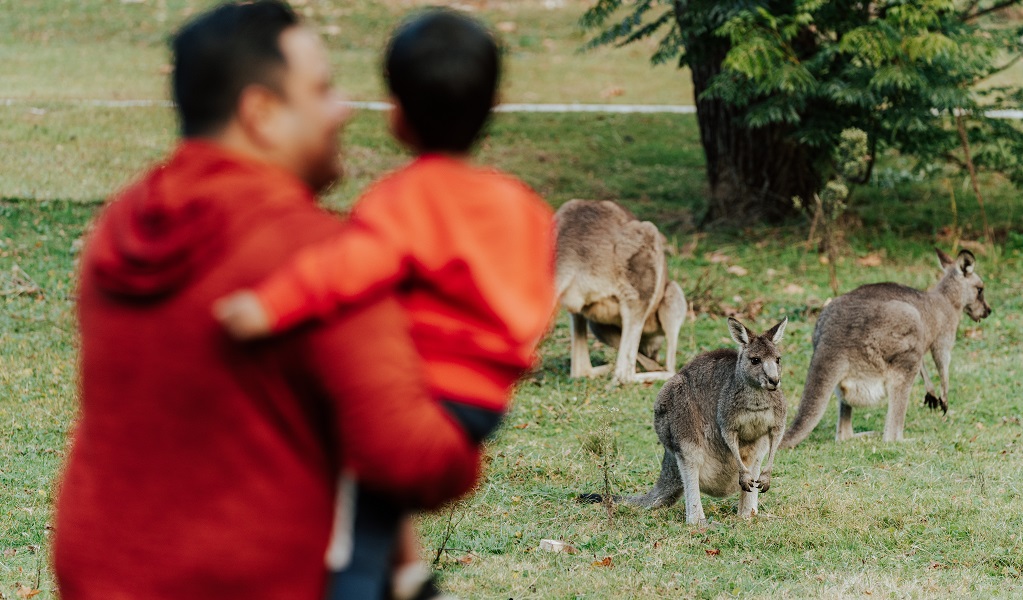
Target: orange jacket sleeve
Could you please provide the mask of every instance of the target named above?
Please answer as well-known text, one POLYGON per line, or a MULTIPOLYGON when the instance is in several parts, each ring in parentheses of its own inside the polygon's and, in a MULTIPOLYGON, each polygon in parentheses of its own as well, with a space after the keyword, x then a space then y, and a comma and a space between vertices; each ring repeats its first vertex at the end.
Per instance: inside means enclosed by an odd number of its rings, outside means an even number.
POLYGON ((433 508, 468 491, 477 479, 479 451, 454 419, 429 396, 422 374, 421 360, 416 352, 407 328, 407 316, 394 298, 384 298, 357 307, 329 321, 327 326, 312 333, 305 361, 328 396, 338 400, 333 403, 339 456, 345 468, 351 469, 361 486, 390 495, 408 506, 433 508), (360 349, 353 353, 352 345, 360 349))
POLYGON ((393 286, 406 275, 409 267, 408 232, 403 230, 400 211, 382 197, 367 196, 360 204, 340 235, 304 249, 283 268, 270 276, 254 290, 269 315, 272 330, 278 333, 310 318, 324 316, 341 306, 357 303, 393 286))

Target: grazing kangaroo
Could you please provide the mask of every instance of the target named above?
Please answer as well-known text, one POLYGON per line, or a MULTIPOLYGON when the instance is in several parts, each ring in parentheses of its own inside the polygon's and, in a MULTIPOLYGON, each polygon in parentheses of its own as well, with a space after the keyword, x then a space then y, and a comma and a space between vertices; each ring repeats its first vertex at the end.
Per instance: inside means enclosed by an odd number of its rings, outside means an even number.
POLYGON ((619 350, 613 371, 615 379, 621 382, 644 381, 669 378, 674 373, 679 332, 686 316, 687 304, 681 288, 676 282, 668 280, 663 236, 651 222, 638 220, 625 209, 613 202, 570 200, 556 212, 557 242, 556 287, 560 303, 570 313, 572 321, 571 362, 570 377, 590 377, 604 374, 611 366, 592 368, 587 341, 587 325, 599 340, 619 350), (662 371, 655 358, 666 339, 667 343, 665 362, 668 371, 662 371), (637 359, 649 372, 636 374, 637 359))
POLYGON ((936 251, 945 275, 927 292, 894 283, 882 283, 863 286, 830 302, 821 313, 812 338, 814 349, 804 390, 796 416, 782 443, 783 447, 793 447, 803 441, 821 420, 833 390, 839 398, 839 412, 836 441, 844 441, 853 437, 851 418, 853 407, 874 407, 888 399, 888 409, 883 435, 884 442, 902 440, 912 383, 919 372, 923 377, 927 391, 925 402, 930 408, 947 411, 949 363, 962 312, 979 322, 993 311, 984 298, 984 284, 975 271, 976 259, 970 251, 962 250, 954 261, 941 251, 936 251), (927 352, 931 353, 940 376, 941 396, 937 398, 923 362, 927 352))
POLYGON ((786 415, 786 404, 781 388, 781 356, 778 346, 787 323, 787 318, 758 337, 736 319, 728 318, 730 336, 739 346, 739 350, 724 349, 701 354, 686 365, 661 388, 654 407, 655 430, 664 449, 660 475, 653 489, 643 495, 627 498, 626 502, 650 508, 673 505, 684 493, 686 523, 699 523, 705 520, 700 493, 721 497, 741 492, 738 510, 739 517, 748 518, 757 513, 758 492, 768 492, 775 453, 782 438, 786 415))

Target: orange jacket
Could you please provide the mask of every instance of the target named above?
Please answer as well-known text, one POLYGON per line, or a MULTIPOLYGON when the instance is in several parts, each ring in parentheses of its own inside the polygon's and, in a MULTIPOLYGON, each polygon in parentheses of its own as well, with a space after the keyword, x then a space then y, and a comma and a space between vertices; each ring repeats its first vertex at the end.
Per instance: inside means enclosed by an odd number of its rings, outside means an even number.
POLYGON ((322 600, 326 578, 323 559, 334 514, 336 481, 341 463, 353 467, 361 485, 412 504, 435 505, 465 491, 476 479, 478 452, 462 430, 432 398, 422 379, 420 359, 408 333, 405 310, 389 297, 276 338, 248 344, 231 342, 210 313, 211 302, 232 290, 257 283, 306 244, 338 235, 339 220, 317 208, 309 189, 286 172, 236 156, 210 143, 183 142, 168 162, 144 176, 104 210, 83 254, 79 292, 81 410, 56 503, 53 565, 64 600, 181 599, 322 600))
POLYGON ((489 409, 504 409, 515 380, 533 364, 535 349, 549 322, 554 306, 554 240, 552 211, 546 203, 521 182, 495 171, 476 168, 463 161, 438 155, 426 155, 377 183, 359 200, 342 235, 303 251, 294 261, 259 286, 256 291, 270 315, 276 332, 314 316, 325 316, 338 308, 396 290, 411 317, 413 339, 426 364, 428 382, 439 396, 489 409))

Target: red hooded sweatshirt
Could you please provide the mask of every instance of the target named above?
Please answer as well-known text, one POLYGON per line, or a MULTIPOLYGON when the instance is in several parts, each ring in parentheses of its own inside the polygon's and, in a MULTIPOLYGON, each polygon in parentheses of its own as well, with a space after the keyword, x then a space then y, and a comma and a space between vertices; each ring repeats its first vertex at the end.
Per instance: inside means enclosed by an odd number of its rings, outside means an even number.
POLYGON ((429 397, 402 307, 388 297, 270 340, 245 345, 230 341, 209 313, 212 302, 232 290, 254 285, 305 245, 336 235, 342 225, 317 207, 309 190, 287 172, 240 158, 210 143, 184 142, 171 158, 118 196, 103 212, 84 252, 79 292, 81 409, 58 495, 55 520, 54 565, 61 596, 65 599, 321 599, 325 577, 323 557, 331 527, 339 464, 351 466, 362 486, 395 495, 412 506, 430 507, 463 493, 476 479, 477 453, 460 428, 429 397))

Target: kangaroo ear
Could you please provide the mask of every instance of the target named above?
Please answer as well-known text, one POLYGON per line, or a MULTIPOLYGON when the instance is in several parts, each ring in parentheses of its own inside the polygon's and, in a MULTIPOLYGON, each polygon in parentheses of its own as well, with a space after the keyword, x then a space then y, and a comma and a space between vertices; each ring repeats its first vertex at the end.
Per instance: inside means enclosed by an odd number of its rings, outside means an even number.
POLYGON ((974 255, 968 250, 961 250, 957 258, 956 264, 963 274, 964 275, 969 275, 974 272, 976 260, 974 255))
POLYGON ((765 333, 765 337, 770 337, 773 344, 779 344, 783 336, 787 323, 787 317, 765 333))
POLYGON ((956 262, 945 253, 939 248, 935 248, 940 264, 941 268, 944 269, 950 266, 956 262))
POLYGON ((742 346, 748 345, 750 341, 750 335, 748 329, 743 324, 733 317, 728 317, 728 324, 731 337, 736 343, 742 346))

